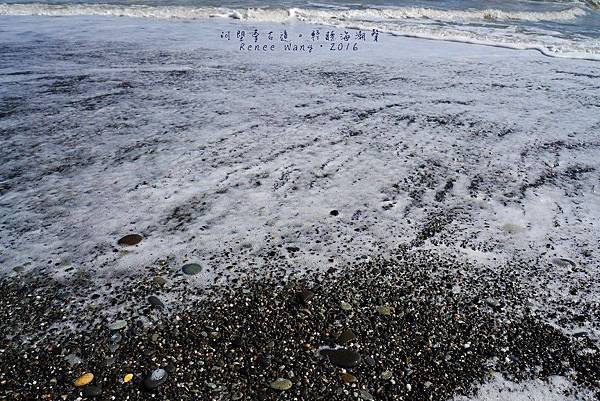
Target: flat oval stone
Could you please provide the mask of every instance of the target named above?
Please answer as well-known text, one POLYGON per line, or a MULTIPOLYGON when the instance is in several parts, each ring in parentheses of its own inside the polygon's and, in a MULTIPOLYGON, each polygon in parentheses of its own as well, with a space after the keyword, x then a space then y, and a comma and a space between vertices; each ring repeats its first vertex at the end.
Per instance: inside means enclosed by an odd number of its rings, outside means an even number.
POLYGON ((358 382, 358 379, 353 375, 349 373, 342 373, 341 376, 342 381, 345 383, 354 383, 358 382))
POLYGON ((133 378, 133 374, 129 373, 125 375, 123 379, 123 382, 126 383, 130 382, 133 378))
POLYGON ((276 390, 278 390, 283 391, 288 390, 292 387, 292 383, 289 379, 279 378, 274 381, 270 383, 270 387, 276 390))
POLYGON ((350 303, 343 301, 340 304, 341 309, 345 311, 348 311, 352 310, 352 305, 350 303))
POLYGON ((94 375, 93 374, 88 372, 84 374, 77 378, 74 382, 74 386, 76 387, 80 387, 85 386, 90 383, 91 383, 94 377, 94 375))
POLYGON ((566 268, 571 267, 576 267, 576 263, 573 261, 569 259, 565 258, 554 258, 550 261, 554 264, 560 267, 566 268))
POLYGON ((385 316, 389 316, 393 314, 395 310, 394 311, 394 307, 386 305, 382 305, 377 307, 377 311, 380 315, 385 316))
POLYGON ((89 385, 91 386, 86 386, 83 391, 83 393, 84 397, 88 397, 88 398, 101 396, 102 392, 102 388, 101 386, 89 385))
POLYGON ((118 320, 113 323, 109 325, 109 329, 113 331, 121 330, 127 327, 127 321, 123 320, 118 320))
POLYGON ((138 234, 129 234, 119 239, 117 243, 121 245, 131 246, 136 245, 142 241, 142 236, 138 234))
POLYGON ((165 307, 164 303, 156 296, 152 295, 148 297, 148 301, 152 306, 160 309, 164 309, 165 307))
POLYGON ((145 387, 149 389, 153 389, 159 386, 165 382, 168 376, 166 370, 160 368, 155 370, 145 378, 144 383, 145 387))
POLYGON ((193 275, 197 274, 202 271, 202 266, 196 263, 191 263, 183 266, 182 269, 183 273, 184 273, 188 275, 193 275))
POLYGON ((328 356, 331 363, 339 367, 348 368, 354 367, 358 365, 361 361, 361 356, 355 351, 343 348, 338 349, 329 349, 321 351, 322 355, 328 356))

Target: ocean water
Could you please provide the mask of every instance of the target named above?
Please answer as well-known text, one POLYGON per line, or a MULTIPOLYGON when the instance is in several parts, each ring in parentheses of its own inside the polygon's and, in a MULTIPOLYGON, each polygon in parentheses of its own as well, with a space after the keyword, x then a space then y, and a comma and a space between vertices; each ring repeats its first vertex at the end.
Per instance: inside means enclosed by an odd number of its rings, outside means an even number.
POLYGON ((490 45, 519 49, 535 49, 549 56, 600 60, 600 2, 596 0, 552 1, 460 1, 456 0, 434 1, 419 0, 403 1, 386 1, 372 0, 366 3, 347 1, 312 2, 303 0, 281 1, 231 1, 225 2, 194 0, 161 1, 155 0, 116 1, 112 0, 88 1, 61 1, 42 2, 22 0, 9 1, 0 4, 0 15, 37 15, 66 16, 105 15, 139 17, 158 19, 207 19, 214 18, 233 19, 255 23, 259 22, 292 24, 299 21, 319 25, 374 30, 405 36, 490 45))

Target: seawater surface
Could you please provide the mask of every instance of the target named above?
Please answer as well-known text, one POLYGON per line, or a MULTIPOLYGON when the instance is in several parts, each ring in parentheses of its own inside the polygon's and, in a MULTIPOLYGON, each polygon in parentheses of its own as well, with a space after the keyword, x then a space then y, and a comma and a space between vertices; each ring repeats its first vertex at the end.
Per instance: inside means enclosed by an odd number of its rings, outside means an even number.
POLYGON ((144 0, 132 2, 108 0, 87 2, 73 1, 39 2, 29 1, 10 1, 0 4, 0 15, 38 15, 61 16, 107 15, 167 19, 200 19, 215 18, 234 19, 253 22, 273 22, 289 24, 299 21, 343 28, 356 28, 386 32, 404 36, 498 46, 519 49, 535 49, 549 56, 600 60, 600 14, 597 0, 551 1, 463 1, 449 0, 437 2, 429 1, 372 1, 365 3, 342 1, 325 2, 289 1, 233 1, 225 2, 203 1, 162 1, 144 0))

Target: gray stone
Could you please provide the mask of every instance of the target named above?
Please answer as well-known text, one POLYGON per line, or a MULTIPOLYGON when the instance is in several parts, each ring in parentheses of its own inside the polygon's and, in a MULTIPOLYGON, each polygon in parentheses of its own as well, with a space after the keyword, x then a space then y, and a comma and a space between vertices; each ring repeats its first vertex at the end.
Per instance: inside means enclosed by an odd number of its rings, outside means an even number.
POLYGON ((161 368, 155 370, 147 376, 144 380, 144 386, 148 389, 152 389, 156 388, 165 382, 168 376, 167 371, 161 368))

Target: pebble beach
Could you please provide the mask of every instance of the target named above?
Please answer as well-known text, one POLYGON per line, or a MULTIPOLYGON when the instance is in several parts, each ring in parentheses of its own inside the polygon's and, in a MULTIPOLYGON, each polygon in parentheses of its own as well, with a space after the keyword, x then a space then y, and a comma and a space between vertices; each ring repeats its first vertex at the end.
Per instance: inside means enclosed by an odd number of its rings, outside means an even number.
POLYGON ((0 7, 0 161, 0 399, 13 400, 526 400, 596 400, 600 398, 600 315, 598 247, 599 175, 598 62, 590 59, 550 57, 542 52, 382 34, 350 56, 318 50, 290 55, 244 53, 220 36, 241 26, 296 35, 323 27, 307 23, 145 19, 99 15, 9 15, 0 7))

